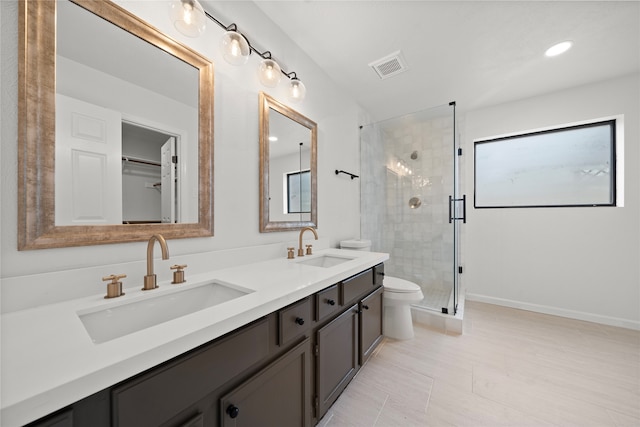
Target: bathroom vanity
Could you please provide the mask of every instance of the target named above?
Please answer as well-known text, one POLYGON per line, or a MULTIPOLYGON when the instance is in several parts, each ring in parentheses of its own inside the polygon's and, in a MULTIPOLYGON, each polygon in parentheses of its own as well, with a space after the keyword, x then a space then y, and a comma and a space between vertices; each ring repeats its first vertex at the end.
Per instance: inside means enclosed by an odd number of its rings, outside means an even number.
MULTIPOLYGON (((34 417, 33 426, 175 426, 247 425, 312 426, 322 417, 366 361, 382 338, 383 295, 382 284, 386 254, 329 249, 318 254, 292 260, 280 259, 216 271, 216 280, 236 283, 251 291, 242 297, 132 333, 94 343, 79 323, 76 309, 75 324, 68 333, 74 340, 84 340, 82 344, 69 343, 72 347, 88 349, 66 362, 57 358, 69 352, 52 348, 50 354, 27 355, 25 363, 38 359, 44 365, 63 372, 45 375, 46 384, 32 385, 32 396, 2 408, 3 425, 22 425, 32 420, 28 419, 43 401, 58 400, 58 408, 34 417), (76 378, 60 378, 65 371, 76 378), (92 356, 102 359, 98 366, 92 356)), ((107 303, 100 297, 57 305, 61 309, 95 304, 97 308, 107 303)), ((25 313, 20 312, 3 316, 4 328, 13 326, 25 313)), ((53 312, 51 307, 31 310, 36 322, 41 320, 38 310, 53 312)), ((201 277, 184 286, 198 286, 201 277)), ((15 378, 8 378, 3 385, 13 384, 15 378)), ((15 359, 9 358, 10 365, 19 364, 15 359)), ((35 366, 35 370, 44 372, 43 366, 35 366)), ((171 285, 161 284, 157 291, 171 285)), ((4 366, 3 375, 12 366, 4 366)), ((23 376, 28 368, 21 366, 23 376)))

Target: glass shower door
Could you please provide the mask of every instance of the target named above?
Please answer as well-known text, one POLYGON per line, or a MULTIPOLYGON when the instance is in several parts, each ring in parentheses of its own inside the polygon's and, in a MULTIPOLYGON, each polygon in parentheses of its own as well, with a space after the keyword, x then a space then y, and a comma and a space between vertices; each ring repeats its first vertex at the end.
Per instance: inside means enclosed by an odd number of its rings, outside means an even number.
POLYGON ((390 258, 386 265, 386 273, 418 284, 421 288, 425 298, 418 304, 418 308, 454 314, 460 290, 458 280, 460 222, 455 218, 462 214, 462 204, 457 201, 459 192, 457 144, 454 105, 444 105, 408 115, 363 126, 361 132, 361 238, 372 240, 373 250, 390 253, 390 258))

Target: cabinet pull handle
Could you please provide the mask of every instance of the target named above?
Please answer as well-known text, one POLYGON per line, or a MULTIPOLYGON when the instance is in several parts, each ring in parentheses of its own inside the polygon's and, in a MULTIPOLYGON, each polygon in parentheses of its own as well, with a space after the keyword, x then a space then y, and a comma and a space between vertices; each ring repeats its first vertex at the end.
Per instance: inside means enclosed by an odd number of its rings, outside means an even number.
POLYGON ((335 300, 331 299, 328 299, 327 302, 329 305, 334 306, 335 304, 335 300))
POLYGON ((232 404, 227 407, 226 411, 230 418, 235 419, 239 414, 239 408, 232 404))
POLYGON ((362 305, 363 309, 368 310, 369 308, 369 306, 367 305, 363 305, 365 304, 362 305))
POLYGON ((383 272, 377 272, 377 274, 381 276, 385 276, 385 273, 383 272))
POLYGON ((299 325, 303 325, 304 323, 304 319, 300 317, 298 317, 295 319, 295 323, 297 323, 299 325))

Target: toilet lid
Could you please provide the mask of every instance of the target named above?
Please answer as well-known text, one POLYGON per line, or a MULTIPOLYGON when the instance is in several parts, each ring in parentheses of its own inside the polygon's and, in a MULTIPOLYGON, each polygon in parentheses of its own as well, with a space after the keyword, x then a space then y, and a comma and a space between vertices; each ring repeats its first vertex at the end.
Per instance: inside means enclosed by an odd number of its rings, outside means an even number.
POLYGON ((396 277, 386 276, 385 275, 383 283, 384 289, 393 292, 414 292, 420 290, 420 287, 416 284, 412 282, 402 279, 396 277))
POLYGON ((353 239, 349 240, 344 240, 340 242, 341 248, 350 249, 359 249, 369 247, 371 246, 371 240, 366 240, 353 239))

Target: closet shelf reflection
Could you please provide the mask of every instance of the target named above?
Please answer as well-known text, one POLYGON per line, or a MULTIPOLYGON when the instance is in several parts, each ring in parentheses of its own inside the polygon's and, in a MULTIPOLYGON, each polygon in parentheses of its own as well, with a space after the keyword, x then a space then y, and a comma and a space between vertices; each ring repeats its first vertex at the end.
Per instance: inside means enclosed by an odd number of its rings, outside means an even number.
POLYGON ((136 158, 128 156, 122 156, 122 161, 125 162, 141 164, 160 167, 162 165, 158 162, 136 158))

